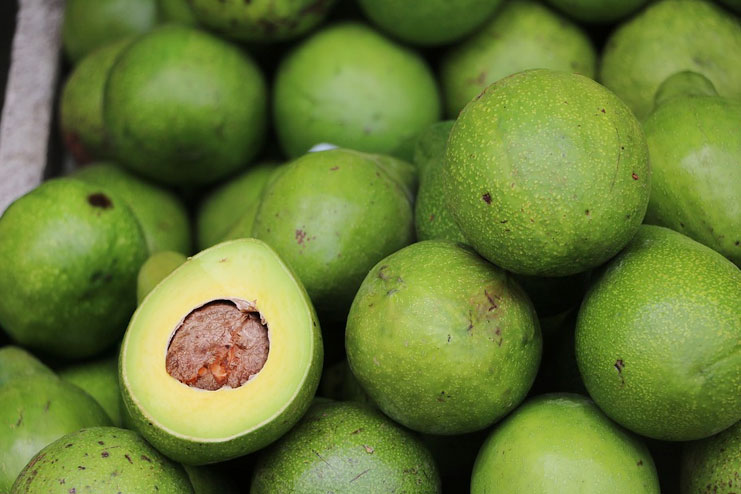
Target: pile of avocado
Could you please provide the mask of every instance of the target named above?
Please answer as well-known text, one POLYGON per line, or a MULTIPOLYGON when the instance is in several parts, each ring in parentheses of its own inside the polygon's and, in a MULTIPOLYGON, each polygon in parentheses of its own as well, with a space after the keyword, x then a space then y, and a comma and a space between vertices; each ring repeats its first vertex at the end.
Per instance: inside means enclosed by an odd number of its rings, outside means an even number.
POLYGON ((0 494, 291 493, 733 494, 741 492, 741 5, 735 0, 67 0, 62 40, 66 63, 56 126, 72 166, 16 200, 0 215, 0 494))

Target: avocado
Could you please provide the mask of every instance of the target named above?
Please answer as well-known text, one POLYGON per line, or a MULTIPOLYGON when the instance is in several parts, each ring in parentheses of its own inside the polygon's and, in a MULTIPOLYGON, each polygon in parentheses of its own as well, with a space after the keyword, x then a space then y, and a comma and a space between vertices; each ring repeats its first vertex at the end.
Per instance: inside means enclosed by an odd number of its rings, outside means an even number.
POLYGON ((177 196, 168 190, 158 187, 135 176, 120 167, 110 163, 97 163, 80 169, 73 174, 74 178, 108 189, 123 200, 138 220, 147 243, 150 254, 162 251, 171 250, 186 254, 190 253, 192 243, 189 218, 185 206, 177 196))
POLYGON ((368 273, 356 295, 348 316, 345 341, 348 361, 353 374, 380 409, 394 420, 413 430, 426 433, 452 435, 473 432, 491 425, 517 406, 525 397, 537 373, 541 354, 541 337, 537 316, 528 297, 507 273, 483 260, 469 248, 452 242, 436 240, 416 243, 400 250, 382 260, 368 273))
POLYGON ((358 0, 365 15, 383 30, 405 42, 422 45, 439 45, 453 42, 476 30, 497 8, 503 0, 427 0, 423 2, 400 2, 396 0, 358 0))
POLYGON ((136 305, 136 275, 147 254, 147 246, 138 222, 123 200, 101 187, 70 178, 60 178, 47 181, 14 202, 0 218, 0 324, 16 342, 27 347, 65 358, 82 358, 92 356, 110 346, 121 336, 128 320, 136 305))
POLYGON ((681 473, 681 494, 690 494, 706 492, 711 492, 715 494, 735 494, 741 487, 741 421, 737 423, 719 434, 706 439, 685 444, 683 449, 681 473))
POLYGON ((585 297, 578 316, 575 347, 579 369, 589 394, 608 416, 623 426, 642 435, 661 440, 686 441, 704 438, 717 433, 741 419, 741 315, 741 272, 735 265, 713 250, 677 232, 661 227, 644 225, 624 250, 610 262, 585 297))
POLYGON ((29 462, 14 484, 10 494, 39 494, 128 493, 191 494, 195 492, 183 468, 164 457, 135 432, 114 427, 93 427, 80 430, 62 437, 42 450, 29 462))
POLYGON ((58 374, 61 379, 77 386, 94 398, 101 407, 105 410, 114 426, 121 427, 122 421, 120 409, 120 394, 118 380, 118 355, 93 361, 72 365, 62 368, 58 374))
POLYGON ((25 350, 16 346, 11 345, 0 348, 0 386, 12 380, 21 379, 35 375, 40 374, 52 376, 54 374, 52 370, 34 356, 25 350))
POLYGON ((741 266, 741 165, 741 101, 709 94, 713 85, 701 75, 695 74, 695 78, 701 78, 698 88, 687 82, 688 73, 681 73, 671 77, 661 86, 662 91, 656 95, 665 99, 644 123, 653 175, 652 188, 645 222, 667 227, 680 232, 714 249, 741 266))
POLYGON ((362 494, 401 493, 416 494, 441 492, 438 470, 430 453, 417 438, 379 413, 359 404, 324 401, 315 403, 298 425, 271 447, 260 454, 250 489, 251 494, 285 493, 322 494, 329 492, 340 492, 348 494, 362 494))
POLYGON ((444 56, 441 63, 441 80, 446 109, 449 117, 456 117, 465 105, 491 84, 504 77, 524 70, 542 68, 575 72, 591 78, 595 76, 597 55, 590 39, 581 28, 539 3, 528 1, 507 2, 485 26, 473 36, 450 50, 444 56))
POLYGON ((580 21, 588 23, 598 23, 603 24, 612 23, 625 17, 642 7, 649 0, 547 0, 550 4, 572 17, 580 21))
POLYGON ((168 251, 161 251, 151 255, 142 266, 138 274, 137 281, 137 300, 139 305, 155 286, 156 286, 172 272, 181 265, 186 262, 187 257, 178 252, 168 251))
POLYGON ((393 179, 404 188, 411 203, 414 202, 418 187, 419 181, 419 177, 417 169, 412 163, 394 156, 382 154, 372 154, 367 156, 370 158, 393 179))
POLYGON ((59 110, 60 124, 65 146, 78 164, 85 164, 97 159, 110 158, 112 153, 107 139, 103 118, 103 93, 108 74, 120 53, 131 44, 133 38, 129 37, 106 45, 90 53, 76 65, 66 81, 61 93, 59 110))
POLYGON ((651 5, 619 27, 611 34, 604 49, 599 78, 602 83, 616 93, 632 110, 639 119, 644 120, 651 111, 656 90, 666 78, 677 72, 687 70, 698 72, 711 80, 721 96, 737 99, 741 98, 741 24, 736 16, 729 14, 711 2, 690 0, 662 0, 651 5))
POLYGON ((343 319, 359 286, 370 268, 384 257, 413 241, 413 214, 406 188, 379 167, 373 155, 345 149, 335 149, 307 154, 287 165, 284 170, 265 190, 254 221, 253 235, 269 244, 295 270, 320 313, 334 314, 343 319))
POLYGON ((568 276, 596 267, 614 256, 634 235, 645 215, 650 189, 650 172, 645 137, 640 125, 626 105, 610 91, 587 77, 569 73, 540 69, 518 73, 494 83, 464 109, 451 131, 446 153, 444 198, 464 236, 477 252, 494 264, 518 274, 544 276, 568 276))
POLYGON ((93 398, 76 386, 61 380, 55 375, 45 373, 21 377, 6 382, 0 386, 0 467, 0 492, 7 493, 15 479, 29 460, 48 444, 66 434, 74 432, 83 427, 110 425, 110 419, 106 413, 93 398))
POLYGON ((157 9, 156 0, 67 0, 65 4, 64 22, 62 29, 62 40, 65 52, 70 61, 76 63, 95 50, 108 44, 128 37, 146 33, 154 27, 157 21, 157 9))
POLYGON ((163 454, 177 461, 193 465, 220 462, 250 453, 271 443, 293 426, 308 408, 319 381, 322 364, 322 346, 319 326, 312 306, 301 283, 275 252, 258 239, 242 239, 219 244, 192 257, 154 288, 141 304, 132 318, 121 348, 119 377, 127 421, 163 454))
POLYGON ((159 182, 171 185, 195 186, 217 181, 245 167, 259 151, 266 125, 266 89, 263 76, 257 66, 241 49, 205 32, 189 27, 171 24, 158 28, 135 41, 117 60, 110 72, 104 94, 104 119, 116 160, 137 173, 159 182))
POLYGON ((431 164, 444 158, 448 138, 451 130, 455 122, 454 120, 445 120, 433 124, 424 129, 418 136, 415 142, 412 162, 417 168, 420 182, 423 180, 431 164))
POLYGON ((157 0, 158 12, 158 17, 161 22, 177 23, 181 24, 194 26, 198 24, 190 4, 190 0, 157 0))
POLYGON ((636 437, 614 424, 588 398, 573 394, 547 394, 529 400, 493 430, 481 449, 473 469, 471 494, 495 493, 504 490, 511 494, 535 494, 558 493, 581 494, 659 494, 659 483, 654 463, 646 446, 636 437))
POLYGON ((419 54, 387 39, 367 26, 359 24, 340 24, 322 30, 302 42, 281 61, 275 80, 273 99, 273 110, 278 137, 285 154, 294 158, 303 154, 316 144, 325 142, 360 151, 383 153, 391 152, 439 118, 440 110, 439 94, 434 75, 419 54))

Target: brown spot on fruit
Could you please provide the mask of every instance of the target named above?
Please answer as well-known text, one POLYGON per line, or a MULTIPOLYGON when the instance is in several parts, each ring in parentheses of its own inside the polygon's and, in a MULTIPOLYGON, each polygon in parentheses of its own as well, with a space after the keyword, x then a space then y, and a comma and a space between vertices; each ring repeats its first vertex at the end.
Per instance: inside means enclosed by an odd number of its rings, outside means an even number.
POLYGON ((490 193, 486 192, 488 193, 486 193, 482 195, 482 199, 488 204, 491 204, 492 200, 490 193))
POLYGON ((295 232, 295 237, 297 244, 302 245, 306 237, 306 233, 302 230, 298 228, 295 232))
POLYGON ((639 180, 639 176, 634 172, 632 172, 632 176, 633 180, 639 180))
POLYGON ((90 205, 94 207, 105 209, 109 209, 113 207, 113 204, 109 197, 102 193, 95 193, 89 195, 87 199, 90 205))

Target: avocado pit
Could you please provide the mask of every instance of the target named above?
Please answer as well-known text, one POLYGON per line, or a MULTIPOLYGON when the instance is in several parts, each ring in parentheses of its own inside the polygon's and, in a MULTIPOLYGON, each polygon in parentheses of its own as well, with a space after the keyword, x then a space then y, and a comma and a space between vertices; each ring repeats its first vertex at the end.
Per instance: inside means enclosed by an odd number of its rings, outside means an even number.
POLYGON ((169 344, 166 357, 166 371, 174 378, 186 385, 205 390, 215 391, 223 387, 238 388, 258 374, 265 364, 269 351, 268 329, 260 314, 251 303, 235 298, 234 300, 214 300, 191 311, 177 327, 169 344))

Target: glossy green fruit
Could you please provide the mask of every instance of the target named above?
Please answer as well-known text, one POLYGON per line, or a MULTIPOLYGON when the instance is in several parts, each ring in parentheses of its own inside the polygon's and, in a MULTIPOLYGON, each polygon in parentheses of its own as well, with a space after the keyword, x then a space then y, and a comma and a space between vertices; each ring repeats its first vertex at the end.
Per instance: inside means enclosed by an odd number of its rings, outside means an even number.
POLYGON ((576 356, 580 371, 590 395, 605 413, 621 425, 642 435, 662 440, 685 441, 707 437, 724 429, 741 419, 741 307, 741 271, 717 252, 674 231, 656 226, 642 226, 623 252, 609 263, 601 277, 596 280, 581 306, 576 331, 576 356))
POLYGON ((168 251, 161 251, 150 256, 142 266, 138 274, 137 281, 137 300, 139 304, 143 301, 146 296, 164 279, 187 260, 186 256, 178 252, 168 251))
POLYGON ((16 346, 9 345, 0 348, 0 386, 13 380, 26 378, 34 375, 41 374, 50 376, 54 375, 53 371, 35 357, 25 350, 16 346))
POLYGON ((688 443, 683 447, 681 478, 681 494, 691 494, 709 492, 720 494, 733 494, 741 490, 741 421, 737 423, 719 434, 700 441, 688 443))
POLYGON ((65 381, 74 384, 94 398, 99 405, 105 410, 114 426, 120 427, 122 423, 120 404, 121 400, 118 379, 118 355, 104 359, 68 366, 59 371, 59 377, 65 381))
POLYGON ((609 23, 614 22, 634 12, 648 2, 648 0, 548 0, 550 4, 572 17, 583 22, 594 23, 609 23))

